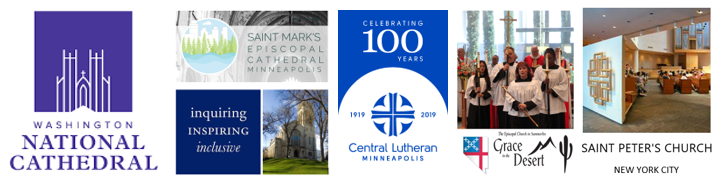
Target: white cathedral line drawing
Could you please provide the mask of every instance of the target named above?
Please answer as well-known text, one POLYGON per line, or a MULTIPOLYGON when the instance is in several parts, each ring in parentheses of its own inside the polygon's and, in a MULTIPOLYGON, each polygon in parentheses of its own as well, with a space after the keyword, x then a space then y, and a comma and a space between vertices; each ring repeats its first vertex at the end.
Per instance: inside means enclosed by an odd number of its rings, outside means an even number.
POLYGON ((110 76, 104 76, 104 50, 101 49, 100 57, 97 52, 93 53, 91 48, 89 52, 88 67, 89 73, 87 73, 89 78, 86 78, 86 71, 81 69, 80 78, 78 78, 77 49, 72 53, 68 52, 66 57, 66 50, 63 48, 63 72, 62 76, 56 76, 56 112, 71 112, 81 107, 85 107, 96 112, 110 112, 111 107, 110 104, 111 95, 110 86, 110 76), (98 88, 100 88, 100 102, 98 101, 98 88), (98 63, 100 63, 100 70, 98 70, 98 63), (62 87, 62 94, 60 92, 62 87), (101 107, 98 106, 99 102, 101 107))

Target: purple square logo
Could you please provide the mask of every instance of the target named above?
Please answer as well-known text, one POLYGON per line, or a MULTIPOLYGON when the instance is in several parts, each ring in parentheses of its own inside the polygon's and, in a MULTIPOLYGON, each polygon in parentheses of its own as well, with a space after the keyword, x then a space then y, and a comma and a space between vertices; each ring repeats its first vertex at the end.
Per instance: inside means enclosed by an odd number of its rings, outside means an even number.
POLYGON ((102 112, 132 112, 132 12, 88 12, 35 12, 35 112, 70 112, 79 111, 102 112))

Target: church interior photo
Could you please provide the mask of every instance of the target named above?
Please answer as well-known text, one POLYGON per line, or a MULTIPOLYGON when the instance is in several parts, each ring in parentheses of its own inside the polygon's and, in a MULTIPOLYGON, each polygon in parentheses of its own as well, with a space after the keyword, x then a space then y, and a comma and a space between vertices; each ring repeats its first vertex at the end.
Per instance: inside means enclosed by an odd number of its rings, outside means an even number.
POLYGON ((583 54, 584 93, 583 102, 583 128, 585 132, 710 132, 711 104, 711 60, 710 31, 711 13, 710 8, 584 8, 583 54))
MULTIPOLYGON (((505 63, 506 50, 512 48, 514 55, 513 63, 529 63, 530 68, 535 69, 542 66, 545 60, 544 55, 545 49, 556 49, 556 63, 565 74, 565 79, 558 79, 565 82, 564 90, 565 100, 559 105, 562 115, 558 127, 549 127, 539 126, 534 128, 573 128, 574 124, 573 110, 573 68, 575 48, 574 49, 575 39, 579 39, 572 24, 574 16, 572 11, 558 10, 531 10, 489 11, 484 10, 480 11, 462 11, 458 16, 459 21, 450 21, 450 25, 461 33, 449 39, 457 43, 458 55, 455 60, 457 64, 457 129, 478 128, 516 128, 504 125, 500 118, 508 114, 501 114, 493 108, 504 103, 494 96, 486 104, 482 104, 489 113, 483 113, 481 117, 474 117, 472 106, 476 108, 477 103, 472 104, 466 95, 467 85, 481 62, 485 63, 490 76, 493 68, 499 64, 505 63), (484 126, 480 127, 471 126, 468 124, 476 122, 480 119, 484 126), (486 109, 490 105, 492 109, 486 109)), ((504 90, 498 89, 493 95, 504 95, 504 90)))

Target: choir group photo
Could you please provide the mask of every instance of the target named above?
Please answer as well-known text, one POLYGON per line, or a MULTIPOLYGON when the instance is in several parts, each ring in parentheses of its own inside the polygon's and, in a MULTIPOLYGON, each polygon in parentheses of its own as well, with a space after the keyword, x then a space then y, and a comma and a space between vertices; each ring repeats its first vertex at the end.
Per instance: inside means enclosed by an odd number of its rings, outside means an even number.
POLYGON ((461 24, 451 24, 464 33, 453 38, 457 43, 456 59, 457 65, 457 129, 531 129, 537 128, 554 129, 573 128, 573 97, 574 29, 571 25, 571 11, 461 11, 461 24))
POLYGON ((709 133, 711 129, 711 62, 710 31, 711 13, 710 8, 585 8, 583 14, 584 19, 582 71, 584 75, 583 94, 583 132, 672 132, 683 133, 696 132, 709 133))

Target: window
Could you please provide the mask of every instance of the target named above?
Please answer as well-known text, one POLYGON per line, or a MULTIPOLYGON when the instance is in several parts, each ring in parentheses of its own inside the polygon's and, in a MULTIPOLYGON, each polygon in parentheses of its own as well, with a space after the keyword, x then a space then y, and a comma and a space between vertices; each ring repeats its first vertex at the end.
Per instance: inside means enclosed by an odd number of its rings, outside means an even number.
POLYGON ((291 144, 294 145, 300 145, 300 137, 296 134, 295 133, 292 137, 291 144))

